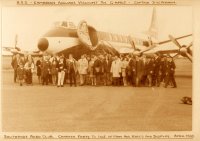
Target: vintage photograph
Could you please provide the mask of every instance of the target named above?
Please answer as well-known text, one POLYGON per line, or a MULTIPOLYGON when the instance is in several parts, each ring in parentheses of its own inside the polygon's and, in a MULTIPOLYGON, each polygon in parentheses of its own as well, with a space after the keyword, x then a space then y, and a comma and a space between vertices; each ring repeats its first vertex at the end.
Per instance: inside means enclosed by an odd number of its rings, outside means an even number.
POLYGON ((117 132, 154 131, 192 131, 192 66, 193 59, 192 55, 193 45, 193 12, 191 6, 122 6, 95 6, 35 7, 1 7, 1 22, 2 26, 1 37, 1 61, 2 65, 1 76, 2 81, 1 86, 1 94, 2 132, 117 132))

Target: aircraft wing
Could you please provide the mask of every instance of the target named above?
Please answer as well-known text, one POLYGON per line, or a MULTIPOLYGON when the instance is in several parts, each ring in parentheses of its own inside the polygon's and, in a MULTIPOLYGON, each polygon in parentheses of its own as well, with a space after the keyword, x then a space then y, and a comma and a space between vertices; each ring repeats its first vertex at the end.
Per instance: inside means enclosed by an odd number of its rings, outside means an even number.
POLYGON ((16 50, 20 51, 21 49, 18 47, 13 47, 9 46, 11 47, 6 46, 8 47, 3 47, 3 49, 7 51, 16 50))
POLYGON ((18 47, 13 47, 9 46, 11 47, 6 46, 6 48, 4 45, 3 50, 6 51, 7 51, 13 54, 28 55, 30 55, 34 57, 35 55, 35 57, 40 56, 44 55, 43 54, 42 52, 38 50, 36 51, 23 51, 18 47))
MULTIPOLYGON (((159 45, 167 43, 173 41, 170 39, 168 40, 166 40, 158 42, 157 44, 159 44, 159 45)), ((191 36, 193 35, 191 34, 187 34, 189 35, 179 36, 181 37, 176 37, 175 40, 177 40, 191 36)))
POLYGON ((8 51, 13 54, 27 55, 30 55, 34 57, 42 56, 44 54, 42 52, 38 51, 19 51, 15 49, 10 49, 12 50, 5 50, 8 51))
POLYGON ((154 52, 157 53, 162 54, 166 54, 179 53, 179 49, 173 49, 169 50, 161 50, 154 52))
POLYGON ((18 54, 23 55, 31 55, 33 57, 38 57, 43 55, 43 53, 39 51, 18 51, 16 52, 16 51, 11 53, 15 54, 18 53, 18 54))

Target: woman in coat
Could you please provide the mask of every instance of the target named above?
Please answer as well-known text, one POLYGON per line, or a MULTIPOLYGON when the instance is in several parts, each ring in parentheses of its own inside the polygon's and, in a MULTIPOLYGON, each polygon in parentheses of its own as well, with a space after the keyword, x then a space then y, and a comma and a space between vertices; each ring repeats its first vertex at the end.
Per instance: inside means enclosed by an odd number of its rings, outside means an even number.
POLYGON ((33 59, 31 55, 29 55, 26 62, 24 68, 25 68, 26 76, 26 80, 25 78, 26 84, 32 84, 32 75, 34 68, 34 63, 33 59))
POLYGON ((37 73, 39 83, 40 85, 41 81, 42 77, 41 78, 42 75, 41 70, 42 72, 41 67, 43 60, 43 58, 41 56, 37 61, 36 63, 37 73))
POLYGON ((77 61, 74 59, 72 54, 69 54, 69 59, 67 61, 67 70, 69 78, 70 84, 71 87, 74 83, 75 88, 77 86, 76 81, 76 77, 78 69, 77 70, 78 66, 77 68, 78 64, 77 66, 77 61))
POLYGON ((81 59, 78 60, 78 67, 79 65, 78 69, 80 77, 80 85, 83 86, 86 82, 85 83, 86 79, 87 72, 88 66, 88 62, 84 54, 83 56, 82 54, 81 59))
POLYGON ((122 71, 123 83, 124 86, 127 86, 127 78, 126 71, 129 61, 128 63, 128 58, 123 58, 122 62, 121 71, 122 71))
POLYGON ((51 71, 52 81, 53 85, 56 85, 57 84, 58 74, 58 70, 57 65, 58 67, 58 62, 56 58, 54 56, 51 61, 51 71))

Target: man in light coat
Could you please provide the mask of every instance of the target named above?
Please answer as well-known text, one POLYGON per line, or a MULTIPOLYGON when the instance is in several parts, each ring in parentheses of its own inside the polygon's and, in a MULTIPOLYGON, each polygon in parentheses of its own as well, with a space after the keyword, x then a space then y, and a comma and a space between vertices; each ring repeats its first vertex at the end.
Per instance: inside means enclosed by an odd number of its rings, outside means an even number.
POLYGON ((114 61, 112 63, 110 72, 112 73, 113 81, 113 85, 115 86, 119 86, 119 84, 120 86, 119 81, 121 70, 121 60, 116 56, 115 55, 114 61))
POLYGON ((82 87, 85 83, 87 72, 88 66, 88 62, 84 54, 83 56, 82 54, 81 59, 78 60, 78 67, 79 65, 78 69, 80 77, 80 84, 82 87))

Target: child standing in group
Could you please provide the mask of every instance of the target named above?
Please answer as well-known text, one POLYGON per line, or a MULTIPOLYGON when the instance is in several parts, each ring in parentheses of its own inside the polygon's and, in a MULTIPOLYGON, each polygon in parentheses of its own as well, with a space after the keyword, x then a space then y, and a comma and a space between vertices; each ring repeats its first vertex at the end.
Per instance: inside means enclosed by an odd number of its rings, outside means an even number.
POLYGON ((19 66, 17 70, 17 74, 20 85, 21 86, 22 86, 24 79, 25 74, 25 70, 23 64, 21 64, 23 63, 19 64, 19 66))

